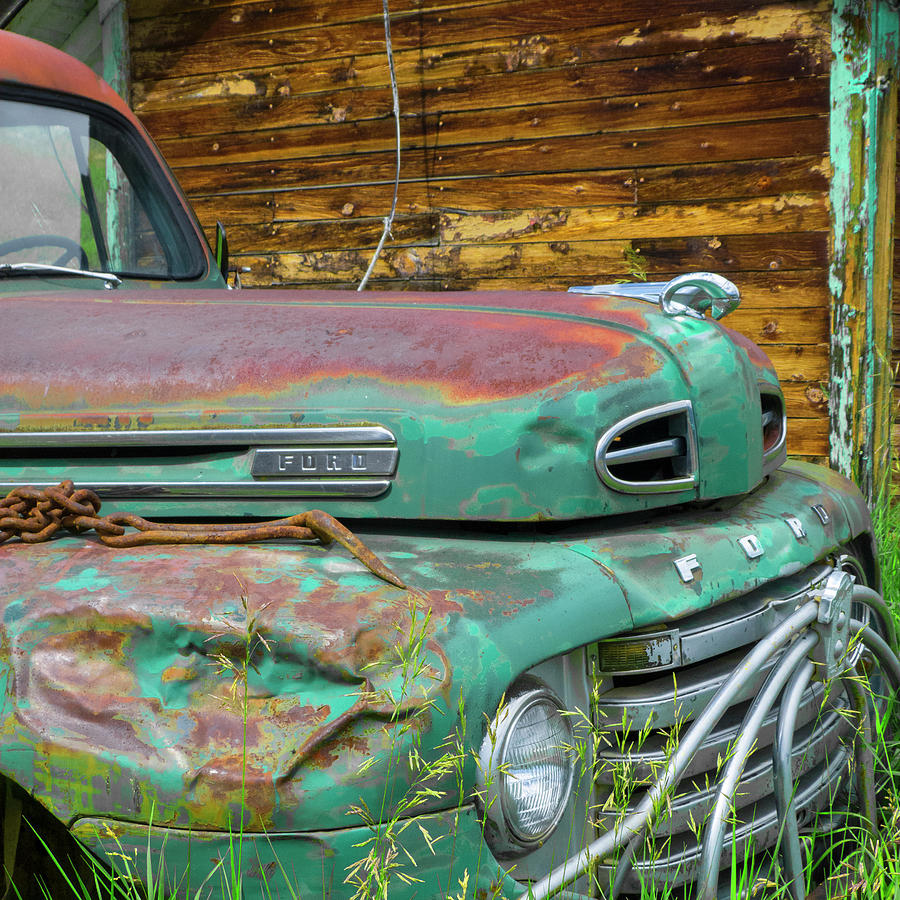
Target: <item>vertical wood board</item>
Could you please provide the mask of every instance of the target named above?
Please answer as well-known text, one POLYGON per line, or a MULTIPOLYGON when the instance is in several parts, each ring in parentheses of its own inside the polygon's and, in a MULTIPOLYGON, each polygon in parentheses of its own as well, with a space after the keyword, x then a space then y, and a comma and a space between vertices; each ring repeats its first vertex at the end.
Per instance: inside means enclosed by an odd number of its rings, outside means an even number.
POLYGON ((883 0, 835 0, 832 34, 834 61, 831 72, 832 111, 830 125, 831 157, 834 169, 831 186, 833 256, 830 274, 832 305, 830 401, 831 435, 830 460, 835 469, 854 479, 870 501, 880 494, 890 470, 891 375, 888 361, 890 357, 890 282, 893 252, 890 219, 894 206, 894 179, 897 103, 896 65, 900 38, 900 16, 883 0))

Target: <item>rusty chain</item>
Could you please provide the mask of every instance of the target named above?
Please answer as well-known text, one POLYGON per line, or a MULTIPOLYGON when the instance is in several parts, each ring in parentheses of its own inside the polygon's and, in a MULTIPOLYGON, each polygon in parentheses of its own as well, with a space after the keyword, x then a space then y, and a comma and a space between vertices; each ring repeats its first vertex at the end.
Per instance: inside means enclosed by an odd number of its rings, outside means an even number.
POLYGON ((153 522, 131 513, 115 512, 99 517, 101 501, 95 492, 85 488, 76 489, 72 481, 66 480, 57 486, 40 489, 30 486, 15 487, 0 503, 0 545, 15 536, 25 543, 36 543, 48 540, 62 528, 77 535, 93 528, 102 544, 118 548, 157 544, 227 544, 250 543, 281 538, 290 538, 303 541, 317 539, 326 546, 333 542, 339 543, 378 577, 400 588, 406 585, 357 537, 334 517, 321 510, 310 510, 287 518, 253 523, 226 523, 204 524, 153 522), (134 528, 135 532, 127 533, 126 527, 134 528))

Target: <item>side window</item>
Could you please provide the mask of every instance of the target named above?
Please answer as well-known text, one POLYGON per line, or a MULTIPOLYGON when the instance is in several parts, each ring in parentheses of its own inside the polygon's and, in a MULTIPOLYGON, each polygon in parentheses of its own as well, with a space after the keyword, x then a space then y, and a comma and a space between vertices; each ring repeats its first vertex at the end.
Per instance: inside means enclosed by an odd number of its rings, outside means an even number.
POLYGON ((99 207, 104 240, 106 244, 110 268, 115 271, 150 275, 169 271, 164 250, 143 206, 119 161, 102 142, 90 139, 90 161, 91 185, 99 207))
POLYGON ((82 224, 85 213, 82 203, 79 171, 69 128, 59 125, 38 126, 0 123, 0 166, 4 188, 4 214, 0 219, 0 257, 5 262, 27 262, 96 266, 98 260, 95 247, 92 256, 82 242, 82 224))
POLYGON ((0 99, 0 191, 4 199, 4 214, 0 219, 0 262, 49 264, 151 278, 182 278, 195 276, 204 266, 186 240, 184 229, 170 214, 129 135, 105 118, 72 109, 0 99))

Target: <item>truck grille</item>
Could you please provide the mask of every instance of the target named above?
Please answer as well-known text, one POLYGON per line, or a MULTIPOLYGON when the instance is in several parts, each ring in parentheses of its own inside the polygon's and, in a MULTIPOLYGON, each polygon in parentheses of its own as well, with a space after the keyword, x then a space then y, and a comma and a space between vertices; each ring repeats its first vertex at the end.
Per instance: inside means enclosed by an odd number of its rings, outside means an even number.
MULTIPOLYGON (((594 660, 600 676, 600 694, 593 712, 600 737, 596 754, 601 831, 613 829, 619 816, 633 810, 644 796, 648 784, 661 773, 678 738, 757 641, 790 615, 806 592, 825 578, 832 568, 823 564, 676 623, 677 627, 636 632, 596 644, 594 660)), ((699 833, 715 799, 720 771, 739 733, 746 710, 772 666, 764 667, 723 717, 691 761, 671 803, 653 830, 652 845, 639 850, 622 890, 627 894, 641 894, 642 884, 671 889, 695 879, 700 861, 699 833)), ((833 689, 826 700, 823 684, 814 681, 802 698, 796 726, 792 763, 801 826, 827 804, 847 773, 852 727, 840 710, 850 705, 841 690, 833 689)), ((723 869, 747 853, 768 850, 777 843, 780 828, 774 802, 772 748, 778 712, 777 704, 766 718, 736 794, 733 830, 728 833, 735 847, 723 853, 723 869)), ((599 884, 607 884, 614 871, 613 860, 599 864, 599 884)))

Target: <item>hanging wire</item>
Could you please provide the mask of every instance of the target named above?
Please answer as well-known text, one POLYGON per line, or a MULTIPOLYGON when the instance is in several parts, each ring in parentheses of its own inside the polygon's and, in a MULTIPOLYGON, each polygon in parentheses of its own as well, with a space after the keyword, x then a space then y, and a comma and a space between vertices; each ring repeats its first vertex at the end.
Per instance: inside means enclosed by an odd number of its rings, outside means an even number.
POLYGON ((393 100, 393 112, 395 123, 396 161, 393 196, 390 212, 383 220, 384 225, 381 237, 357 290, 363 291, 380 255, 387 238, 391 233, 391 229, 395 214, 398 200, 401 158, 400 114, 399 99, 391 37, 390 22, 390 15, 388 5, 388 0, 382 0, 386 46, 393 100))

